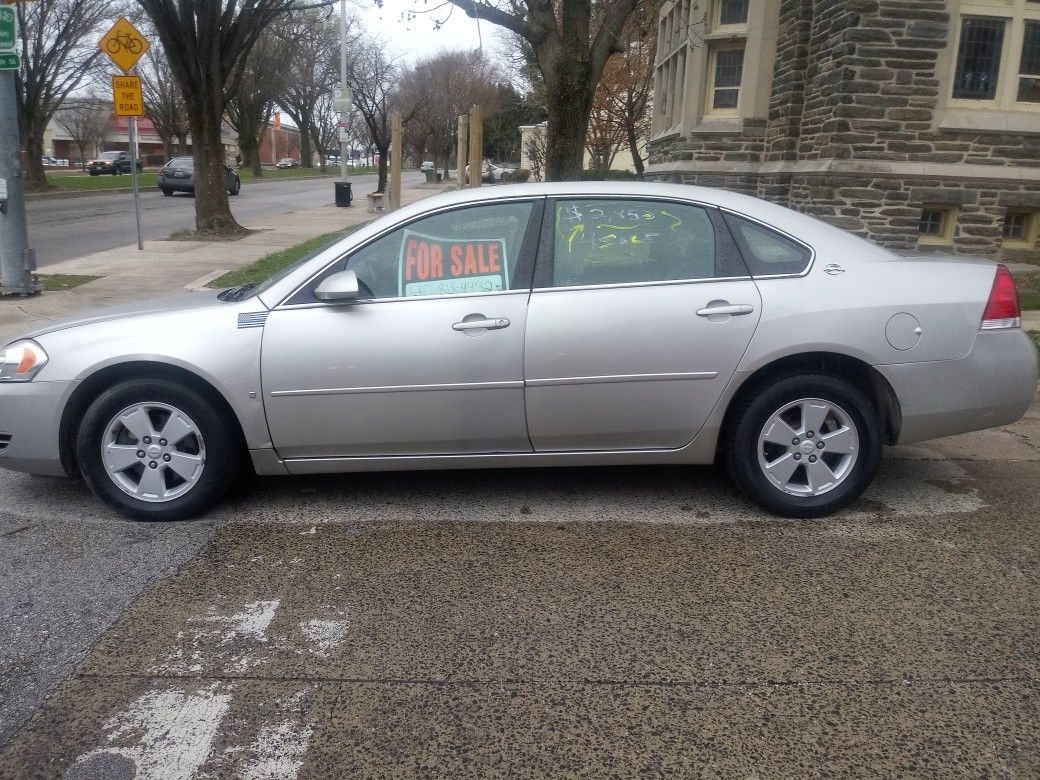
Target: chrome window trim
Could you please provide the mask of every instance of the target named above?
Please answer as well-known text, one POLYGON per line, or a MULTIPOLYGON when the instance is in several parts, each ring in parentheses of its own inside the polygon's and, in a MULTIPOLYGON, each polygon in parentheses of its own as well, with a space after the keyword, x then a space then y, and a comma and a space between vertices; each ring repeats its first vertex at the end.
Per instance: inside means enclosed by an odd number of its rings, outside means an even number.
MULTIPOLYGON (((412 224, 420 220, 446 212, 483 206, 522 202, 530 202, 534 206, 540 198, 543 202, 547 196, 543 195, 526 195, 524 196, 506 196, 479 201, 447 205, 421 214, 410 220, 395 223, 368 239, 363 243, 352 247, 350 251, 336 257, 310 276, 281 300, 273 309, 288 309, 311 308, 315 306, 328 307, 329 303, 286 304, 295 296, 331 267, 353 252, 359 251, 394 231, 412 224)), ((431 296, 417 296, 388 298, 366 299, 370 302, 382 302, 406 300, 429 300, 443 298, 457 298, 487 295, 498 293, 530 292, 530 288, 526 287, 521 290, 508 290, 468 294, 431 296)), ((359 300, 354 303, 359 304, 366 301, 359 300)))
POLYGON ((518 290, 502 290, 496 291, 438 295, 432 296, 418 296, 370 299, 363 299, 347 302, 314 302, 280 305, 274 310, 299 310, 315 308, 330 309, 347 309, 378 304, 446 300, 458 300, 474 298, 484 298, 494 296, 530 296, 531 290, 526 288, 518 290))
POLYGON ((636 288, 698 284, 740 281, 753 281, 752 276, 739 276, 737 277, 716 277, 696 279, 669 280, 642 282, 631 282, 596 285, 578 285, 562 287, 539 287, 531 289, 531 293, 543 293, 590 290, 595 289, 613 289, 636 288))
POLYGON ((803 278, 811 272, 817 258, 816 248, 803 240, 774 225, 757 218, 730 208, 719 206, 719 210, 723 212, 755 223, 765 228, 783 236, 810 251, 810 259, 806 267, 802 272, 795 274, 774 274, 755 276, 749 277, 756 281, 766 279, 780 279, 803 278))

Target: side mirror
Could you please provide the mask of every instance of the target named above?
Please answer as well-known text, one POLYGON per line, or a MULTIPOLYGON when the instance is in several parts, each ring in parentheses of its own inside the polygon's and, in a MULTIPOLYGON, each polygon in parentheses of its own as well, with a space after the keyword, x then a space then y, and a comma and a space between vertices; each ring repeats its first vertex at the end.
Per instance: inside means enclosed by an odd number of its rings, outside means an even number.
POLYGON ((350 302, 357 300, 359 293, 359 285, 356 273, 352 270, 347 270, 330 275, 321 282, 315 291, 315 295, 319 300, 328 301, 350 302))

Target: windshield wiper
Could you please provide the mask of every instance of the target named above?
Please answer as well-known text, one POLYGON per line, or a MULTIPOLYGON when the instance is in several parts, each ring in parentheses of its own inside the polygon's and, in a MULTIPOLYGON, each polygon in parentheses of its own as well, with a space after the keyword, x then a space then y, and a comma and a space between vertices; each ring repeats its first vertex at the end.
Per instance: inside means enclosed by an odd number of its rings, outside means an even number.
POLYGON ((240 301, 247 297, 250 292, 259 285, 256 283, 249 283, 224 290, 217 296, 219 300, 232 302, 236 301, 240 301))

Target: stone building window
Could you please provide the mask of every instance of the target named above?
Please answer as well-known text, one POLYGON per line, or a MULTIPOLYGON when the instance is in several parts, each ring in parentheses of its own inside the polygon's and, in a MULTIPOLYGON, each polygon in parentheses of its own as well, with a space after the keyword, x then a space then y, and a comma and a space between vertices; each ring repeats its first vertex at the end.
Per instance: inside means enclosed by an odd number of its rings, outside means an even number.
POLYGON ((1006 213, 1003 225, 1003 232, 1004 246, 1013 245, 1032 246, 1037 237, 1037 230, 1040 217, 1037 213, 1025 210, 1010 210, 1006 213))
POLYGON ((1040 107, 1040 3, 1036 0, 962 0, 955 24, 956 52, 951 96, 954 101, 963 101, 960 105, 1002 109, 1040 107))
POLYGON ((719 0, 716 7, 717 11, 715 22, 715 26, 742 25, 746 25, 748 20, 749 0, 719 0))
POLYGON ((686 84, 685 80, 690 40, 691 13, 696 13, 696 0, 676 0, 670 9, 661 16, 659 24, 655 78, 654 101, 656 107, 655 130, 661 133, 681 123, 686 84))
POLYGON ((744 46, 738 47, 714 48, 711 52, 710 81, 711 87, 708 94, 708 113, 735 113, 739 106, 740 88, 743 76, 744 46))
POLYGON ((922 209, 919 225, 919 244, 940 245, 948 245, 952 242, 955 219, 955 209, 949 206, 933 205, 925 205, 922 209))

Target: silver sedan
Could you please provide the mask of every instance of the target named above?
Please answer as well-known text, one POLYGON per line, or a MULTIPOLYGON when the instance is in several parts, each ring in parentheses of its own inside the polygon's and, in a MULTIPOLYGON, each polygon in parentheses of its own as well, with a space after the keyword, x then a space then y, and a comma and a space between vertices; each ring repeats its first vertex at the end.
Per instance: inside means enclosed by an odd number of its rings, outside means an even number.
POLYGON ((418 469, 724 462, 735 484, 767 510, 785 516, 815 518, 854 502, 875 476, 885 444, 912 442, 1009 423, 1023 415, 1036 393, 1037 354, 1021 328, 1016 289, 1006 268, 985 260, 903 258, 800 213, 738 194, 692 187, 625 183, 520 185, 440 195, 389 215, 261 285, 177 299, 47 327, 5 347, 0 375, 0 467, 46 475, 82 475, 96 495, 132 518, 162 520, 198 516, 220 498, 244 466, 266 475, 418 469))

